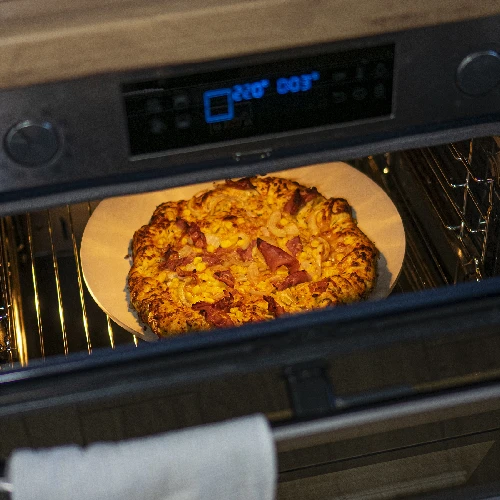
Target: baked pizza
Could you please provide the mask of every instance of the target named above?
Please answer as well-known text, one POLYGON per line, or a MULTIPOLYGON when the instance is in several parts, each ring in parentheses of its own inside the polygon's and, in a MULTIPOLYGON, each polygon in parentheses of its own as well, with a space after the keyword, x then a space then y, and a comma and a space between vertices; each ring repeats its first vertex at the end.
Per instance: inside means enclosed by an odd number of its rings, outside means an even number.
POLYGON ((271 319, 282 315, 354 302, 366 298, 373 289, 376 277, 377 248, 357 226, 346 199, 323 197, 315 187, 307 187, 291 180, 275 177, 252 177, 216 184, 213 189, 198 194, 188 200, 165 202, 156 208, 148 225, 142 227, 133 235, 132 246, 133 262, 128 277, 131 304, 142 320, 160 337, 219 327, 227 327, 271 319))

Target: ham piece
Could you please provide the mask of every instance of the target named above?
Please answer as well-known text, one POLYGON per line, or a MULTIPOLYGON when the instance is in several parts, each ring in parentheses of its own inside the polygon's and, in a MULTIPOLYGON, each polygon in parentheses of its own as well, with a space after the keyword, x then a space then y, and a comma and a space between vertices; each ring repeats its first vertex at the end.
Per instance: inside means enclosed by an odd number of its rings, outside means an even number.
POLYGON ((189 227, 189 223, 183 219, 181 218, 177 218, 175 223, 177 227, 178 227, 183 231, 187 231, 189 227))
POLYGON ((223 314, 218 310, 214 308, 207 308, 203 310, 206 321, 216 327, 229 327, 234 326, 233 321, 227 316, 223 314))
POLYGON ((302 283, 312 281, 310 276, 305 270, 301 270, 292 273, 288 275, 285 279, 276 285, 277 290, 280 291, 295 285, 302 283))
POLYGON ((275 271, 282 265, 287 266, 290 272, 294 272, 299 270, 299 263, 297 259, 280 248, 270 244, 259 238, 257 240, 257 247, 262 254, 266 263, 273 273, 275 271))
POLYGON ((193 259, 193 254, 182 258, 179 257, 179 253, 171 248, 168 248, 164 255, 164 262, 161 267, 172 271, 176 271, 179 266, 184 266, 190 263, 193 259))
POLYGON ((295 258, 297 254, 301 252, 303 248, 300 236, 295 236, 295 237, 288 241, 286 245, 291 254, 292 254, 295 258))
POLYGON ((191 223, 188 228, 187 233, 192 240, 194 245, 198 248, 206 248, 207 244, 205 235, 204 234, 196 223, 191 223))
POLYGON ((179 260, 179 255, 177 251, 173 250, 170 248, 168 248, 164 255, 164 263, 162 267, 173 271, 178 265, 179 260))
POLYGON ((222 262, 222 258, 221 256, 214 253, 210 253, 206 251, 201 255, 203 261, 209 266, 221 264, 222 262))
POLYGON ((320 195, 316 188, 312 187, 314 188, 302 189, 302 190, 298 188, 295 190, 292 196, 286 203, 284 207, 284 211, 292 215, 296 215, 300 209, 308 202, 320 195))
POLYGON ((194 245, 199 248, 206 248, 207 244, 205 235, 201 230, 199 226, 195 222, 189 223, 181 218, 177 218, 175 223, 182 231, 186 232, 188 236, 192 239, 194 245))
POLYGON ((192 305, 193 309, 201 312, 205 317, 206 321, 216 327, 227 327, 234 326, 233 321, 223 312, 228 312, 233 302, 233 296, 229 294, 214 303, 210 303, 202 301, 196 303, 192 305))
POLYGON ((300 193, 300 191, 297 187, 292 196, 286 203, 284 207, 284 211, 292 215, 296 215, 299 210, 305 203, 300 193))
POLYGON ((244 190, 251 189, 255 189, 255 187, 251 182, 250 178, 246 177, 235 181, 228 178, 225 182, 227 186, 237 189, 244 190))
POLYGON ((255 240, 254 239, 244 251, 242 248, 238 248, 237 251, 238 254, 243 261, 248 261, 252 260, 253 254, 252 256, 252 251, 256 244, 255 240))
POLYGON ((219 280, 226 284, 227 286, 234 287, 235 280, 230 270, 222 270, 224 271, 220 271, 214 272, 214 276, 219 280))
POLYGON ((271 296, 263 296, 264 300, 268 303, 268 311, 276 317, 278 317, 284 314, 285 312, 284 308, 276 302, 276 300, 271 296))
POLYGON ((200 301, 191 305, 192 309, 197 310, 204 310, 208 308, 212 308, 217 309, 223 311, 228 311, 233 303, 233 296, 228 292, 223 298, 213 303, 208 302, 204 301, 200 301))
POLYGON ((303 190, 301 190, 300 193, 305 203, 309 202, 310 201, 318 196, 320 196, 320 194, 315 187, 314 187, 303 190))

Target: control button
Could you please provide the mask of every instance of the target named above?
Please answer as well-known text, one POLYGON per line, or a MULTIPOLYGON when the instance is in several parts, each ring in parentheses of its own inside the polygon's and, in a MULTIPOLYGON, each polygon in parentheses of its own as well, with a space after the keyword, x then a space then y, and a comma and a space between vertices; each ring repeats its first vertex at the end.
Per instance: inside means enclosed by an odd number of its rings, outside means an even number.
POLYGON ((182 114, 175 117, 176 128, 181 129, 188 129, 191 125, 192 120, 190 115, 188 114, 182 114))
POLYGON ((190 103, 189 100, 188 96, 185 94, 178 94, 173 97, 173 106, 174 110, 182 110, 188 108, 190 103))
POLYGON ((240 118, 243 124, 243 126, 251 126, 253 125, 253 121, 251 116, 250 113, 245 111, 246 112, 242 112, 240 118))
POLYGON ((373 74, 374 78, 382 78, 386 77, 388 73, 388 69, 386 65, 383 63, 378 63, 375 68, 373 74))
POLYGON ((149 121, 149 128, 151 133, 156 135, 160 135, 164 133, 167 129, 167 128, 166 124, 160 119, 158 118, 154 118, 149 121))
POLYGON ((57 132, 52 124, 48 122, 37 123, 30 121, 24 121, 16 125, 10 129, 5 138, 5 146, 8 156, 17 163, 27 166, 41 166, 51 161, 56 155, 60 148, 60 141, 57 132))
POLYGON ((210 124, 210 131, 213 133, 219 133, 223 130, 222 123, 218 122, 217 122, 210 124))
POLYGON ((333 72, 332 79, 333 81, 338 83, 343 81, 347 79, 347 72, 345 71, 338 71, 334 73, 333 72))
POLYGON ((333 91, 332 94, 333 101, 335 104, 339 104, 344 102, 347 101, 347 94, 344 92, 333 91))
POLYGON ((147 112, 151 114, 157 114, 162 112, 163 111, 163 107, 159 99, 157 98, 151 98, 146 101, 145 106, 147 112))
POLYGON ((365 69, 363 66, 359 66, 356 68, 355 75, 355 79, 359 81, 363 80, 365 75, 365 69))
POLYGON ((494 51, 483 51, 471 54, 464 58, 457 69, 457 83, 459 87, 464 93, 475 96, 485 94, 494 89, 500 82, 500 57, 498 53, 494 51))
POLYGON ((384 84, 382 83, 376 84, 373 90, 374 97, 377 99, 385 99, 386 97, 386 88, 384 84))
POLYGON ((363 87, 357 87, 353 90, 352 94, 353 98, 358 101, 360 101, 366 98, 368 94, 368 93, 367 89, 363 87))

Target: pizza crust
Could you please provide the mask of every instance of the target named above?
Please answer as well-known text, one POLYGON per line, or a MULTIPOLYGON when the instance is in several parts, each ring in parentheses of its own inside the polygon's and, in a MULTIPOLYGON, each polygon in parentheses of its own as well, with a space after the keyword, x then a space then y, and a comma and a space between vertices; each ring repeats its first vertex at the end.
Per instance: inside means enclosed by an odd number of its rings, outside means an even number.
POLYGON ((347 201, 339 198, 326 199, 314 188, 304 186, 290 180, 276 177, 254 177, 223 183, 188 200, 166 202, 157 207, 149 223, 138 230, 133 237, 133 264, 128 276, 131 304, 145 323, 160 337, 198 330, 239 325, 250 322, 268 320, 281 315, 348 303, 366 298, 374 287, 376 275, 377 248, 357 226, 347 201))

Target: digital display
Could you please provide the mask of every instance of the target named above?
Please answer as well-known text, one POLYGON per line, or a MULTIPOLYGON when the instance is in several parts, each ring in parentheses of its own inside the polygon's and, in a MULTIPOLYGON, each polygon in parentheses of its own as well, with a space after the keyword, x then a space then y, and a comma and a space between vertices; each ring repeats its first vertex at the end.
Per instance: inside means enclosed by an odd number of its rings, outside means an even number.
POLYGON ((123 85, 123 91, 128 123, 131 155, 139 155, 207 144, 342 123, 369 118, 387 116, 391 113, 394 54, 394 45, 278 61, 271 63, 215 71, 208 73, 123 85))
MULTIPOLYGON (((230 88, 210 90, 204 92, 204 102, 205 122, 212 123, 226 121, 230 121, 235 118, 234 107, 234 102, 248 101, 252 99, 260 99, 265 96, 266 90, 270 88, 270 82, 267 78, 259 81, 247 83, 237 84, 230 88)), ((320 80, 320 75, 316 70, 309 74, 295 75, 288 77, 278 77, 272 86, 278 95, 284 95, 290 92, 293 93, 308 91, 312 89, 312 82, 320 80)))

